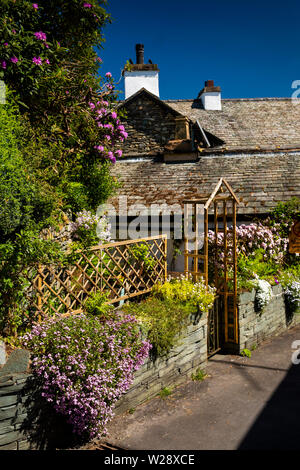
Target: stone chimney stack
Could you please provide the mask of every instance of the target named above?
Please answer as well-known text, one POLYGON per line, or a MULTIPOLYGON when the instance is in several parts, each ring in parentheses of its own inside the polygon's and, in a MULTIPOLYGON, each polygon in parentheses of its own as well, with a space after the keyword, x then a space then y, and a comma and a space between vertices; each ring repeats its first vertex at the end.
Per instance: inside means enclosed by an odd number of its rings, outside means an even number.
POLYGON ((209 80, 205 82, 205 85, 198 95, 198 99, 200 99, 202 103, 205 110, 222 110, 221 95, 221 88, 214 85, 214 81, 213 80, 209 80))
POLYGON ((155 95, 159 97, 159 71, 158 66, 150 61, 146 65, 144 62, 144 44, 136 44, 136 64, 131 63, 125 67, 123 74, 124 78, 125 95, 125 99, 129 98, 132 95, 138 91, 142 88, 146 89, 155 95))

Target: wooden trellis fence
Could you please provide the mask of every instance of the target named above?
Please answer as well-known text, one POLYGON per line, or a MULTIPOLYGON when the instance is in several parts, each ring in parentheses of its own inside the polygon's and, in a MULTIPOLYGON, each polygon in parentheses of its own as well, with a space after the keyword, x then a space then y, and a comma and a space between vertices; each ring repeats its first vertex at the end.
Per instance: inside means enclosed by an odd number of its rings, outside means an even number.
POLYGON ((137 240, 116 242, 94 247, 86 251, 79 251, 70 267, 60 267, 56 265, 39 266, 30 279, 30 287, 27 292, 27 296, 30 306, 30 314, 39 319, 55 314, 65 315, 83 312, 84 304, 89 295, 98 291, 106 292, 108 296, 108 302, 112 304, 140 295, 150 292, 155 283, 167 280, 167 235, 161 235, 137 240))

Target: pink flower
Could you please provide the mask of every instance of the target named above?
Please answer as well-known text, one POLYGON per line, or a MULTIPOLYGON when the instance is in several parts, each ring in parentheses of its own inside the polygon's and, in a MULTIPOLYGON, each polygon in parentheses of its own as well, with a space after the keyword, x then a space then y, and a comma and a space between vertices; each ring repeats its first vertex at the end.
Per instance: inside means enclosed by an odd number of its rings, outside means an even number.
POLYGON ((109 151, 107 157, 113 162, 111 163, 115 163, 116 161, 116 159, 114 155, 113 156, 113 152, 109 151))
POLYGON ((122 150, 117 150, 116 149, 115 154, 117 157, 122 157, 122 153, 123 154, 122 150))
POLYGON ((33 8, 37 10, 39 8, 37 3, 33 3, 35 4, 32 4, 33 8))
POLYGON ((1 63, 1 67, 4 69, 6 69, 7 65, 6 61, 2 61, 1 63))
POLYGON ((85 8, 92 8, 92 5, 88 3, 84 3, 83 6, 85 8))
POLYGON ((113 75, 109 72, 108 72, 104 75, 108 78, 111 78, 112 76, 113 75))
POLYGON ((49 59, 45 59, 44 62, 49 65, 50 63, 49 59))
POLYGON ((117 119, 117 113, 116 112, 112 112, 111 115, 112 119, 117 119))
POLYGON ((13 56, 15 57, 10 58, 11 62, 13 63, 17 63, 19 61, 17 57, 13 56))
POLYGON ((39 57, 34 57, 32 60, 32 62, 39 66, 43 65, 42 64, 42 59, 39 57))
POLYGON ((41 31, 39 32, 35 32, 34 34, 37 39, 42 41, 46 41, 47 39, 46 34, 41 31))

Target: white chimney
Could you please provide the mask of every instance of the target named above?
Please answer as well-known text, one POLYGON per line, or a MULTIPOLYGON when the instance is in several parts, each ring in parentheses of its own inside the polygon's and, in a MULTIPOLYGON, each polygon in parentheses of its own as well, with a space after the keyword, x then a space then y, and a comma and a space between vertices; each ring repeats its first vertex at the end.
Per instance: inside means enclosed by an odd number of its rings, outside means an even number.
POLYGON ((150 92, 159 97, 159 70, 157 65, 151 62, 147 64, 144 63, 144 46, 141 44, 136 44, 136 64, 129 64, 129 70, 125 70, 123 73, 124 77, 125 95, 125 99, 129 98, 132 95, 138 91, 142 88, 146 89, 150 92))
POLYGON ((213 80, 209 80, 205 82, 205 86, 200 92, 198 96, 198 99, 200 99, 205 110, 222 110, 221 97, 221 91, 220 87, 216 87, 214 86, 214 82, 213 80))

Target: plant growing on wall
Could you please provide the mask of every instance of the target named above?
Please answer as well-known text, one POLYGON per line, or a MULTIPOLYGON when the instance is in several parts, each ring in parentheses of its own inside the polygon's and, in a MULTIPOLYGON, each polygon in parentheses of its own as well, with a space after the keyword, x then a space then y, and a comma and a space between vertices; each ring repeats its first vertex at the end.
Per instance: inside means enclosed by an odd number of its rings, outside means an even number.
POLYGON ((259 279, 258 279, 254 281, 254 286, 256 289, 255 304, 258 311, 262 311, 267 304, 271 301, 272 297, 272 290, 271 286, 268 281, 259 279))
POLYGON ((113 409, 116 402, 128 389, 133 380, 133 373, 141 366, 148 355, 150 347, 150 342, 141 339, 139 327, 134 317, 127 315, 122 315, 112 310, 109 315, 105 313, 105 322, 102 316, 94 315, 95 305, 88 307, 93 310, 92 315, 80 315, 63 318, 54 318, 36 326, 22 338, 22 344, 32 352, 32 372, 41 388, 42 395, 57 413, 64 415, 73 428, 73 432, 88 440, 106 432, 106 427, 113 414, 113 409))
POLYGON ((152 345, 152 349, 151 353, 153 357, 166 355, 172 347, 176 345, 180 339, 180 334, 192 315, 196 318, 200 316, 211 308, 214 300, 215 292, 214 288, 205 289, 205 285, 202 280, 195 284, 189 279, 184 276, 180 279, 169 280, 165 283, 155 285, 151 296, 139 303, 131 302, 123 307, 124 311, 135 316, 141 323, 144 333, 147 337, 152 345))
POLYGON ((285 289, 285 294, 287 302, 291 310, 294 311, 300 306, 300 282, 295 280, 293 280, 288 283, 285 289))

